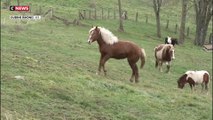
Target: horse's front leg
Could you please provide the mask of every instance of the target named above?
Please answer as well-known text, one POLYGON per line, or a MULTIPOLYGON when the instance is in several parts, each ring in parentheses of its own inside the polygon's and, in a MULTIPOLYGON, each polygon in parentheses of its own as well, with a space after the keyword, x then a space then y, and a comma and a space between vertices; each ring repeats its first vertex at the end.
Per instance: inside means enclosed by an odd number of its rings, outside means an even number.
POLYGON ((170 73, 170 62, 166 62, 167 68, 167 73, 170 73))
POLYGON ((106 75, 107 70, 105 68, 105 64, 103 64, 103 69, 105 77, 107 74, 106 75))
POLYGON ((162 68, 163 62, 161 61, 159 61, 159 71, 162 72, 163 72, 162 68))
POLYGON ((103 56, 102 54, 99 61, 98 72, 95 73, 98 75, 100 75, 101 71, 101 66, 102 68, 101 64, 102 58, 103 60, 103 56))
POLYGON ((195 87, 191 84, 190 83, 191 93, 193 93, 194 89, 193 87, 195 87))
POLYGON ((205 84, 206 95, 207 94, 208 96, 208 84, 205 84))
POLYGON ((105 63, 110 57, 106 55, 104 56, 102 55, 100 59, 98 71, 100 75, 101 69, 101 67, 103 67, 104 75, 106 75, 107 70, 105 68, 105 63))

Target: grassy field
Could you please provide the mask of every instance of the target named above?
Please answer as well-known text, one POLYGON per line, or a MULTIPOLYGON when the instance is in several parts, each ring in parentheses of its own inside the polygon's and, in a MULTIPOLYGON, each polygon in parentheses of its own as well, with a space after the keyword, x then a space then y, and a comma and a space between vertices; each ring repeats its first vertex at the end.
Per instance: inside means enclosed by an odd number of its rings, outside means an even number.
MULTIPOLYGON (((87 42, 89 27, 83 26, 65 26, 62 22, 48 19, 39 21, 31 21, 26 24, 20 22, 16 23, 9 19, 10 12, 6 10, 2 10, 2 19, 6 19, 1 24, 1 119, 4 120, 67 120, 83 120, 87 119, 96 120, 107 120, 111 119, 128 120, 212 120, 212 83, 210 86, 208 95, 201 93, 201 86, 199 86, 195 92, 191 93, 189 86, 187 84, 183 90, 177 88, 177 80, 186 70, 207 70, 212 76, 212 53, 204 52, 201 47, 194 46, 192 43, 194 35, 187 37, 185 45, 175 47, 175 55, 176 59, 172 62, 171 71, 169 74, 160 72, 154 68, 155 60, 153 54, 153 50, 156 45, 164 42, 164 38, 158 39, 155 34, 156 29, 155 24, 147 24, 143 22, 136 23, 132 20, 124 21, 125 33, 121 33, 117 31, 118 25, 118 20, 85 20, 80 22, 89 25, 97 25, 106 27, 116 35, 119 39, 133 41, 145 49, 147 56, 146 63, 143 69, 140 69, 140 82, 137 84, 129 82, 131 71, 126 60, 118 60, 110 59, 105 66, 108 71, 108 76, 94 74, 97 70, 100 56, 97 43, 90 45, 87 42), (14 76, 24 76, 24 79, 15 79, 14 76)), ((78 2, 74 0, 69 0, 69 2, 64 4, 66 9, 71 6, 70 10, 76 11, 80 7, 84 7, 88 6, 88 0, 83 0, 78 2)), ((58 7, 63 6, 61 1, 47 1, 43 0, 37 3, 30 0, 34 4, 41 4, 58 7)), ((126 9, 131 9, 135 5, 137 9, 141 4, 139 1, 130 3, 124 3, 126 9)), ((174 32, 162 28, 162 36, 178 36, 174 32)), ((110 7, 117 3, 110 0, 96 2, 98 4, 107 6, 107 4, 102 4, 111 2, 110 7)), ((147 12, 151 12, 152 8, 146 8, 147 12)), ((164 65, 164 72, 166 67, 164 65)))

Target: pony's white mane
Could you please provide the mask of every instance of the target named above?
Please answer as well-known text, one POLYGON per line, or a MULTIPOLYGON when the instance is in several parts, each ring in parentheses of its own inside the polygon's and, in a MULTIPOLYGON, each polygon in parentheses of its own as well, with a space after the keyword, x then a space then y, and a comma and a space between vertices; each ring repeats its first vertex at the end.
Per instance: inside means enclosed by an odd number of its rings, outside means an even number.
POLYGON ((100 30, 102 38, 106 44, 110 44, 111 45, 118 42, 118 38, 114 35, 113 34, 113 33, 109 31, 109 30, 102 27, 98 27, 100 30))
MULTIPOLYGON (((117 42, 118 42, 118 38, 114 35, 113 35, 112 31, 111 33, 108 29, 102 27, 98 27, 100 30, 101 35, 104 42, 107 44, 111 45, 117 42)), ((94 27, 89 30, 89 34, 91 34, 92 31, 95 30, 96 27, 94 27)))

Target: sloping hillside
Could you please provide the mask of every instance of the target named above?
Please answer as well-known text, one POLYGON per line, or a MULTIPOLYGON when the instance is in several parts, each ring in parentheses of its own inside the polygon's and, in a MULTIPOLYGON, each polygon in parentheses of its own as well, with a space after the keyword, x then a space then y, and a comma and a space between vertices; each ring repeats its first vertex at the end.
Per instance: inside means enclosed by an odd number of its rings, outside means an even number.
MULTIPOLYGON (((154 19, 147 25, 144 20, 137 23, 133 20, 126 20, 124 26, 126 31, 123 33, 117 32, 118 24, 118 20, 114 19, 107 20, 84 20, 80 21, 87 26, 64 25, 61 21, 48 19, 36 21, 31 21, 25 24, 24 22, 15 22, 9 19, 10 11, 2 10, 2 14, 1 33, 1 72, 1 120, 8 120, 20 119, 24 120, 35 119, 41 120, 45 119, 64 120, 77 119, 106 120, 110 119, 133 120, 180 120, 184 119, 189 120, 212 120, 212 86, 210 83, 208 95, 201 93, 201 86, 198 86, 196 91, 192 94, 188 85, 182 90, 177 88, 177 79, 187 70, 208 70, 212 76, 212 53, 205 52, 199 47, 194 46, 191 42, 193 38, 193 33, 188 37, 186 43, 183 45, 175 47, 175 55, 176 59, 172 62, 171 71, 169 74, 165 73, 160 73, 154 66, 155 62, 153 50, 156 45, 164 42, 164 38, 160 39, 156 37, 154 19), (126 60, 118 60, 110 59, 105 66, 108 71, 108 76, 94 74, 97 70, 100 56, 97 43, 90 45, 87 44, 88 32, 91 25, 97 25, 106 27, 116 35, 119 39, 133 41, 146 50, 147 57, 145 67, 140 70, 140 82, 137 84, 129 82, 131 70, 126 60), (20 79, 13 78, 16 76, 24 76, 20 79)), ((57 7, 69 16, 68 10, 73 11, 72 13, 77 15, 78 9, 88 7, 90 3, 94 3, 98 6, 109 7, 115 7, 116 2, 111 0, 89 1, 86 0, 52 1, 43 0, 38 2, 30 1, 34 6, 34 4, 57 7)), ((139 1, 123 2, 124 8, 131 11, 135 11, 140 10, 151 14, 152 10, 149 2, 139 1)), ((171 29, 167 30, 162 27, 162 36, 178 36, 171 29)), ((174 12, 179 9, 176 8, 172 11, 174 12)), ((77 16, 73 16, 69 19, 75 18, 77 16)), ((168 7, 168 11, 173 8, 168 7)), ((23 1, 25 4, 29 1, 23 1)))

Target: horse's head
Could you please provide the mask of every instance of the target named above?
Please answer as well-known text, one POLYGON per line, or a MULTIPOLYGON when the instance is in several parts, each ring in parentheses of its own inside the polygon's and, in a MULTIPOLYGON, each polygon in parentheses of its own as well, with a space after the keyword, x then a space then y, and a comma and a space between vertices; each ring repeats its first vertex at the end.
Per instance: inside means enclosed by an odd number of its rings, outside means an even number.
POLYGON ((88 43, 90 44, 98 39, 100 35, 100 29, 96 26, 97 27, 92 27, 89 32, 89 34, 88 43))
POLYGON ((166 50, 167 48, 167 53, 170 55, 168 56, 172 58, 170 59, 175 59, 175 50, 173 45, 169 45, 168 43, 166 50))
POLYGON ((179 45, 178 39, 176 39, 175 42, 175 44, 179 45))
POLYGON ((178 84, 178 88, 184 89, 182 88, 185 86, 186 82, 187 74, 182 75, 180 78, 179 78, 177 82, 178 84))

